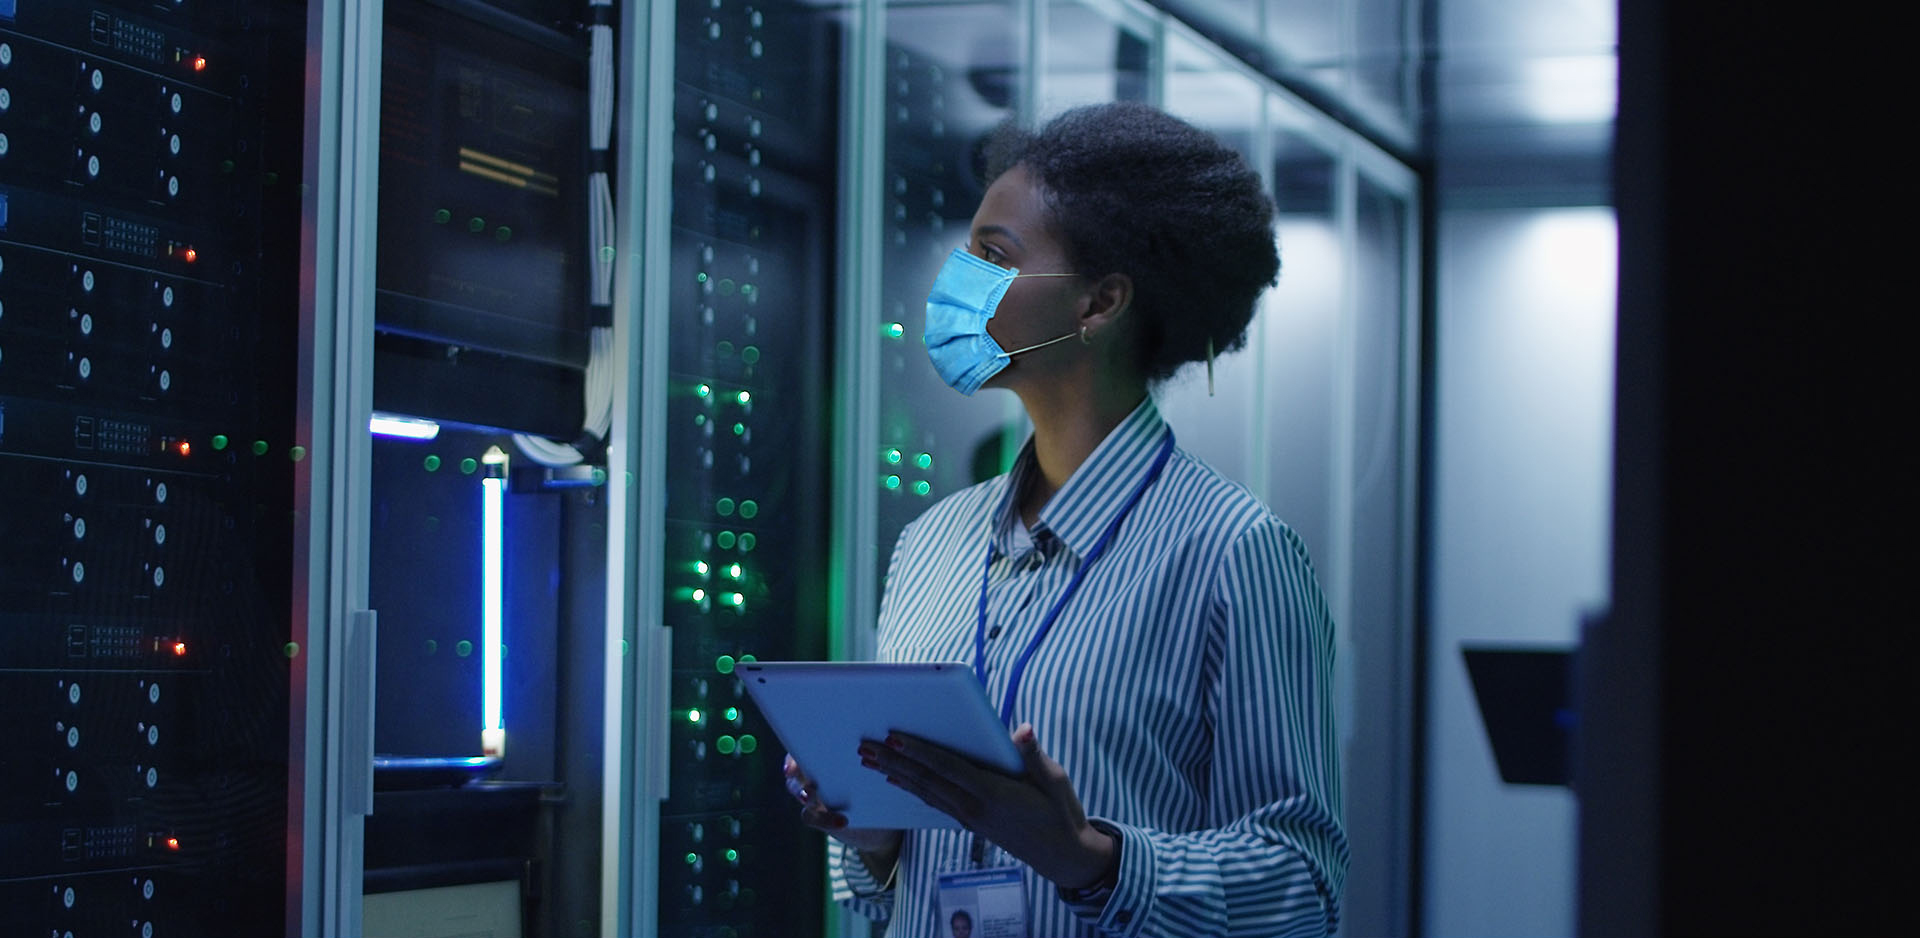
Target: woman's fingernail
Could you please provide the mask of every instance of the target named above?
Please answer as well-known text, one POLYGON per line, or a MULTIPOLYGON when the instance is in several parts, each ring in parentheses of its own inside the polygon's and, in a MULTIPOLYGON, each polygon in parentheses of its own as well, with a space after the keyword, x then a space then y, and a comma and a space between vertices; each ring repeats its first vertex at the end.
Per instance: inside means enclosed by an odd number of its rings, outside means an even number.
POLYGON ((899 736, 890 734, 886 740, 887 745, 896 750, 904 750, 905 746, 905 741, 899 736))
POLYGON ((861 763, 864 767, 871 769, 878 769, 880 765, 877 760, 863 756, 861 763))

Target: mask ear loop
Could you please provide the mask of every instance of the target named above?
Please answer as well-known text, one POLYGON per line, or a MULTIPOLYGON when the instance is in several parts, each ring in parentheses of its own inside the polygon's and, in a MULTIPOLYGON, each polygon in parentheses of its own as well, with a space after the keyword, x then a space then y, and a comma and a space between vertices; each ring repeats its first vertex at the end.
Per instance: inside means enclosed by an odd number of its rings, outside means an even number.
POLYGON ((1214 347, 1213 340, 1209 337, 1207 345, 1207 377, 1209 398, 1214 396, 1215 387, 1214 382, 1214 347))

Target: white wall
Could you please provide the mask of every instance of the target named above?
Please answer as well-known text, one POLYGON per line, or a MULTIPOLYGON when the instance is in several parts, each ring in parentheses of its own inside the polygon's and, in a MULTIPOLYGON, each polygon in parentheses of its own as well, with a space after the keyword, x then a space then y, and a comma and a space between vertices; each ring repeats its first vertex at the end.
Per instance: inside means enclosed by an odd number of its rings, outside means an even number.
POLYGON ((1608 579, 1616 250, 1614 216, 1609 208, 1443 210, 1438 236, 1433 503, 1424 872, 1424 933, 1436 936, 1552 936, 1573 934, 1576 918, 1576 814, 1574 796, 1565 788, 1506 785, 1500 781, 1459 652, 1462 641, 1573 646, 1581 614, 1605 603, 1608 579))

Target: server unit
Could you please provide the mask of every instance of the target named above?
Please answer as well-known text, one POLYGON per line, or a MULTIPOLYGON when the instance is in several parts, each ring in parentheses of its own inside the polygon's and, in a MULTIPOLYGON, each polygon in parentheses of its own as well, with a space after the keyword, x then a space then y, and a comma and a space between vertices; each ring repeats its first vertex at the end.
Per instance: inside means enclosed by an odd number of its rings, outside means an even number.
POLYGON ((0 919, 9 935, 278 934, 287 922, 287 835, 293 466, 307 455, 294 425, 301 148, 302 98, 305 4, 264 0, 174 0, 164 3, 0 1, 0 701, 0 919))

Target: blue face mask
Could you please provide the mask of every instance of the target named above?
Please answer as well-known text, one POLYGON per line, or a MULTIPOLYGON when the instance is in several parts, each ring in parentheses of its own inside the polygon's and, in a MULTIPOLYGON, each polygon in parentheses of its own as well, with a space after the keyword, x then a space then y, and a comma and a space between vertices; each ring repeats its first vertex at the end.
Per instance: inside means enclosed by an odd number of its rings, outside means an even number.
POLYGON ((1074 277, 1071 273, 1019 274, 1017 270, 1003 268, 978 257, 962 247, 953 251, 932 284, 927 303, 926 323, 923 339, 934 367, 949 386, 969 396, 1007 365, 1011 357, 1074 337, 1074 333, 1010 352, 1002 350, 985 327, 1013 280, 1019 277, 1074 277))

